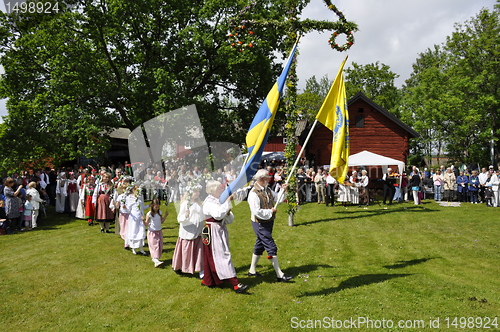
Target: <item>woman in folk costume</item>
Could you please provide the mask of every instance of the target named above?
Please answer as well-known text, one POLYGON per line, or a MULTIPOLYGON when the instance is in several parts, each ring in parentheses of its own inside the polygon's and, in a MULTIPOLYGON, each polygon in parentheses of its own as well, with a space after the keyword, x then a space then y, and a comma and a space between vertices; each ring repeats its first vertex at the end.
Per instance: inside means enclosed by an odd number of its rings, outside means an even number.
POLYGON ((369 183, 369 179, 367 175, 367 171, 366 170, 362 170, 361 172, 361 176, 358 183, 359 184, 360 196, 360 204, 362 204, 368 206, 369 204, 369 191, 368 187, 369 183))
POLYGON ((82 194, 88 173, 87 169, 83 168, 84 169, 81 169, 80 173, 77 178, 78 191, 79 197, 78 203, 75 215, 76 218, 81 219, 86 219, 85 216, 85 208, 80 198, 84 193, 82 194))
POLYGON ((127 223, 129 215, 129 212, 125 205, 126 201, 126 198, 129 193, 126 189, 130 190, 129 186, 131 186, 132 178, 128 176, 122 178, 120 183, 117 187, 114 196, 115 196, 113 200, 115 205, 115 210, 118 210, 118 223, 114 226, 119 228, 119 233, 120 237, 124 240, 124 249, 130 249, 127 238, 127 223))
POLYGON ((200 278, 204 277, 203 276, 203 245, 201 235, 205 220, 200 199, 200 192, 202 187, 199 183, 198 185, 189 185, 182 201, 177 218, 180 225, 179 230, 179 234, 175 248, 172 261, 172 268, 177 274, 184 273, 194 274, 196 271, 200 271, 200 278))
POLYGON ((56 212, 60 213, 64 213, 65 211, 65 205, 67 193, 67 189, 68 183, 66 178, 66 174, 65 172, 61 172, 58 176, 58 178, 56 182, 56 212))
POLYGON ((74 173, 70 172, 72 173, 69 173, 69 178, 67 181, 68 185, 67 186, 67 203, 66 205, 67 213, 71 214, 76 212, 79 202, 79 188, 74 173))
POLYGON ((93 201, 93 196, 95 189, 95 178, 92 176, 90 176, 85 179, 85 183, 80 193, 80 201, 84 209, 84 219, 87 219, 89 226, 93 226, 95 217, 95 207, 93 201))
POLYGON ((338 202, 342 202, 342 206, 346 206, 348 201, 349 203, 351 200, 351 189, 352 183, 349 182, 349 178, 350 177, 346 176, 345 181, 342 183, 339 182, 338 187, 338 202))
POLYGON ((114 221, 114 207, 110 207, 111 203, 111 196, 113 192, 113 185, 111 181, 111 173, 104 172, 101 176, 101 180, 94 191, 93 198, 93 202, 96 207, 96 219, 99 223, 101 227, 101 233, 110 233, 109 228, 110 222, 114 221))
POLYGON ((144 205, 143 196, 140 188, 136 184, 131 188, 128 189, 126 193, 124 204, 122 204, 122 208, 129 213, 127 221, 127 242, 132 250, 133 255, 137 254, 137 250, 146 257, 147 255, 143 248, 146 235, 144 220, 145 220, 144 213, 144 205))
POLYGON ((234 222, 234 216, 231 211, 231 204, 232 196, 222 204, 219 202, 219 198, 225 188, 219 181, 209 180, 206 189, 208 195, 203 204, 203 212, 205 216, 206 226, 208 231, 209 237, 204 239, 204 248, 203 252, 204 258, 204 273, 202 285, 212 287, 222 284, 224 280, 228 280, 231 284, 235 292, 240 293, 244 292, 249 287, 238 282, 234 265, 233 265, 229 246, 228 231, 226 225, 234 222))

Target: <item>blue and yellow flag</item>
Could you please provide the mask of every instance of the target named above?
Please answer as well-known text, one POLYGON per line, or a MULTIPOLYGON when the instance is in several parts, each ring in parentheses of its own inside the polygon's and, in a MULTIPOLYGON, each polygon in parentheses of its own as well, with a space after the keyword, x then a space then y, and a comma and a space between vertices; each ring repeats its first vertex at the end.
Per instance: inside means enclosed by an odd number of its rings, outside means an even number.
POLYGON ((343 62, 335 79, 325 99, 321 108, 316 117, 317 120, 333 131, 333 135, 332 152, 330 166, 330 175, 334 177, 339 183, 343 183, 346 177, 348 168, 348 157, 350 152, 349 143, 349 119, 346 96, 343 68, 347 58, 343 62))
POLYGON ((246 137, 246 143, 248 150, 248 155, 240 173, 236 179, 232 181, 220 197, 220 202, 223 203, 232 194, 252 180, 252 178, 256 172, 274 120, 279 104, 280 99, 282 95, 287 76, 292 63, 299 39, 297 40, 281 74, 263 102, 252 122, 246 137))

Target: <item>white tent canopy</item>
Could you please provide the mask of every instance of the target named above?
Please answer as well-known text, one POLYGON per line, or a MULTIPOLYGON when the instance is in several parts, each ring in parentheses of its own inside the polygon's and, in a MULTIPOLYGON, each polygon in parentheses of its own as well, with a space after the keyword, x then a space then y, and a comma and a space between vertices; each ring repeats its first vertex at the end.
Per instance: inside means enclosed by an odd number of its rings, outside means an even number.
POLYGON ((388 167, 394 165, 398 166, 399 175, 403 173, 405 169, 405 163, 401 161, 380 155, 370 152, 365 150, 356 154, 350 155, 348 161, 348 166, 382 166, 383 172, 385 173, 388 167))

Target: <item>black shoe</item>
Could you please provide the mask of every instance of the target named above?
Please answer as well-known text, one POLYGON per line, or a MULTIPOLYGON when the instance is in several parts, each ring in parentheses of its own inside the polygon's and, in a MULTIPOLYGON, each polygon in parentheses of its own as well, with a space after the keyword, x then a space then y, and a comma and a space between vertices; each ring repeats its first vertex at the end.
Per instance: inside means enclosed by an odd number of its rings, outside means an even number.
POLYGON ((247 275, 247 276, 252 277, 262 277, 262 274, 258 273, 260 272, 252 273, 248 272, 247 275))
POLYGON ((99 230, 102 232, 100 233, 105 233, 104 229, 99 230))
POLYGON ((287 282, 291 280, 294 277, 286 274, 283 274, 283 277, 281 278, 277 278, 277 282, 287 282))
POLYGON ((106 233, 111 233, 111 231, 107 230, 106 229, 106 233))
POLYGON ((241 293, 245 292, 248 287, 248 285, 246 285, 239 283, 241 284, 238 284, 237 288, 233 290, 237 293, 241 293))

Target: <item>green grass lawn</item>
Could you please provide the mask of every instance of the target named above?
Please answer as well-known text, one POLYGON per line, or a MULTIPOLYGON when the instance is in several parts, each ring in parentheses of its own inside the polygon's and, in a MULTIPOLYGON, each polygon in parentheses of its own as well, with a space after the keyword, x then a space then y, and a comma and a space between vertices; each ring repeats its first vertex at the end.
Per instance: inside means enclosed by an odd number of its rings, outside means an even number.
MULTIPOLYGON (((452 325, 454 317, 483 317, 496 318, 500 312, 500 244, 499 209, 467 204, 460 207, 443 207, 427 200, 422 206, 415 206, 411 203, 396 204, 385 209, 377 204, 366 209, 355 207, 327 207, 313 203, 302 206, 295 219, 296 227, 288 227, 283 204, 274 228, 281 268, 287 273, 295 276, 292 283, 277 283, 271 264, 263 256, 257 270, 264 275, 261 279, 246 277, 255 240, 250 222, 247 202, 234 207, 235 223, 229 226, 231 250, 240 281, 251 285, 248 294, 235 294, 229 286, 211 289, 200 286, 199 279, 175 275, 170 265, 178 230, 173 206, 169 207, 170 215, 165 223, 163 260, 167 263, 164 268, 154 268, 150 257, 136 256, 123 249, 122 240, 116 234, 100 234, 98 226, 89 227, 86 222, 49 211, 39 230, 0 237, 1 325, 2 331, 284 331, 313 326, 327 328, 336 321, 372 319, 372 327, 395 326, 376 330, 398 330, 397 325, 400 320, 413 330, 431 330, 429 321, 439 319, 434 331, 457 330, 470 331, 481 322, 488 323, 482 318, 460 330, 460 319, 452 325)), ((367 324, 339 330, 367 330, 367 324)), ((490 323, 490 331, 500 330, 490 323)))

